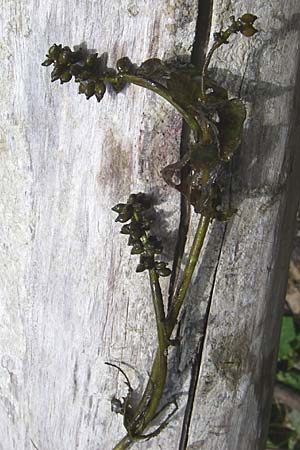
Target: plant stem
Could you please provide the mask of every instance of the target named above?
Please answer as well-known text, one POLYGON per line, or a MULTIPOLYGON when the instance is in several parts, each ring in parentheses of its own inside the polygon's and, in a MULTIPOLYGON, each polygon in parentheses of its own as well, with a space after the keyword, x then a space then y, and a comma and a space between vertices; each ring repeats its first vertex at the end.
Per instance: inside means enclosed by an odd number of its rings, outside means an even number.
POLYGON ((157 327, 159 346, 163 352, 166 346, 165 320, 165 316, 163 300, 159 279, 158 275, 155 269, 149 269, 149 275, 152 294, 154 308, 155 312, 157 327))
POLYGON ((234 33, 236 33, 238 29, 235 21, 233 20, 232 24, 223 32, 218 33, 218 36, 216 40, 210 49, 206 56, 202 71, 201 84, 201 93, 203 98, 205 97, 204 80, 204 79, 207 74, 207 70, 209 65, 211 61, 211 59, 214 53, 218 48, 224 44, 228 43, 228 40, 230 36, 234 33))
POLYGON ((154 92, 163 98, 171 104, 182 116, 191 129, 198 133, 202 133, 202 126, 192 114, 190 114, 182 107, 176 102, 174 101, 167 88, 166 88, 161 84, 155 81, 151 81, 137 76, 124 73, 122 73, 115 76, 109 76, 101 77, 102 81, 115 82, 120 79, 124 79, 128 82, 150 90, 154 92))
POLYGON ((194 272, 199 256, 207 231, 210 220, 211 220, 209 216, 201 216, 192 246, 191 247, 187 263, 184 271, 183 280, 180 287, 175 294, 170 310, 166 319, 167 325, 167 329, 172 332, 177 322, 177 319, 191 282, 192 276, 194 272))
MULTIPOLYGON (((172 334, 176 325, 179 313, 187 293, 195 269, 208 227, 211 217, 201 216, 192 246, 191 247, 183 277, 183 281, 176 294, 169 313, 162 328, 159 324, 160 319, 158 319, 157 324, 159 336, 159 346, 156 353, 151 372, 146 388, 133 417, 132 422, 134 426, 133 433, 139 437, 148 426, 155 415, 163 394, 165 386, 167 374, 167 350, 170 345, 168 341, 172 334), (164 332, 164 338, 161 337, 164 332)), ((157 291, 157 285, 154 273, 149 272, 154 303, 156 310, 156 318, 159 318, 161 313, 157 307, 160 302, 160 287, 157 291)), ((134 436, 130 437, 128 433, 112 450, 124 450, 130 447, 134 442, 134 436)))

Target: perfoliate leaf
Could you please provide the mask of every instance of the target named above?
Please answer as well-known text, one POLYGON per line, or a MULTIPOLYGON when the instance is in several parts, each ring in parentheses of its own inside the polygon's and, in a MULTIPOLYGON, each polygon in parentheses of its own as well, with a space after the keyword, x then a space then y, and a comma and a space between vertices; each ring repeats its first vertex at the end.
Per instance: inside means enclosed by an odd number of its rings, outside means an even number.
POLYGON ((238 99, 232 99, 224 104, 218 111, 220 121, 217 125, 219 133, 220 151, 222 160, 229 160, 240 144, 242 134, 243 126, 246 116, 246 109, 243 103, 238 99))

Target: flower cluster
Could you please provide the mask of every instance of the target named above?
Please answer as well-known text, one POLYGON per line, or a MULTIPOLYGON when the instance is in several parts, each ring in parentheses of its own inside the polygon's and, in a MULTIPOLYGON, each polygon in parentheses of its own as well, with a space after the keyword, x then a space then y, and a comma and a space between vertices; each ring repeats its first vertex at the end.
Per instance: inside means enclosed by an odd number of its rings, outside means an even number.
POLYGON ((61 84, 69 82, 74 75, 75 82, 79 82, 79 94, 85 94, 87 99, 88 99, 95 95, 98 102, 100 102, 106 91, 106 86, 102 78, 106 74, 100 69, 101 61, 97 53, 93 54, 85 55, 81 49, 77 51, 72 51, 68 46, 64 47, 60 44, 54 44, 49 48, 46 60, 41 64, 44 66, 49 66, 53 64, 54 68, 51 74, 51 81, 60 80, 61 84))
POLYGON ((135 255, 140 254, 140 261, 136 269, 137 272, 141 272, 145 270, 155 269, 158 275, 165 277, 170 275, 171 271, 167 266, 167 263, 155 259, 155 255, 161 254, 163 248, 161 242, 154 236, 149 234, 153 220, 147 217, 146 211, 151 207, 150 199, 143 193, 136 194, 131 194, 126 203, 119 203, 111 209, 119 214, 115 221, 124 223, 121 229, 121 233, 129 236, 128 245, 132 246, 131 254, 135 255))
POLYGON ((231 16, 230 18, 232 22, 230 26, 226 31, 222 31, 214 33, 214 37, 215 41, 221 44, 227 44, 229 43, 228 39, 232 33, 236 33, 240 32, 242 34, 246 37, 252 37, 258 31, 253 25, 257 18, 254 14, 247 13, 235 20, 235 16, 231 16))

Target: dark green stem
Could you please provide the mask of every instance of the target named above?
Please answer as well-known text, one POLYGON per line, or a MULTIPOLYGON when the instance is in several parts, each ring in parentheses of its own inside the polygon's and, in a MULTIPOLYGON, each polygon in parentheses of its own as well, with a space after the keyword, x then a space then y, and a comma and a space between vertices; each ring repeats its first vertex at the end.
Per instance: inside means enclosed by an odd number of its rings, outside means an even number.
POLYGON ((239 28, 238 29, 237 22, 233 21, 232 25, 227 29, 223 32, 218 33, 218 37, 210 49, 206 56, 202 71, 201 84, 201 92, 203 99, 205 96, 204 79, 207 75, 207 71, 211 61, 211 59, 214 53, 218 48, 224 44, 228 43, 228 39, 232 34, 237 32, 239 28))
POLYGON ((184 271, 183 278, 181 285, 175 294, 170 310, 166 319, 167 325, 167 330, 171 330, 166 334, 171 334, 176 324, 179 313, 189 288, 191 281, 199 256, 207 231, 211 218, 206 216, 201 216, 198 226, 191 249, 189 255, 187 263, 184 271))
MULTIPOLYGON (((169 345, 169 340, 173 332, 176 325, 180 310, 186 296, 195 269, 208 227, 210 221, 209 217, 201 216, 193 243, 190 251, 181 286, 175 295, 175 298, 165 322, 167 324, 159 325, 161 314, 159 305, 161 292, 157 288, 156 276, 150 270, 150 278, 154 304, 156 309, 156 318, 159 318, 157 324, 159 336, 159 347, 157 350, 148 382, 143 395, 135 412, 132 423, 135 424, 133 432, 137 435, 142 434, 153 418, 161 401, 165 386, 167 374, 167 350, 169 345)), ((115 446, 113 450, 124 450, 130 447, 134 442, 134 438, 127 435, 115 446)))
POLYGON ((152 294, 154 308, 155 312, 157 327, 159 346, 163 352, 166 346, 165 320, 165 316, 163 300, 159 279, 158 275, 155 269, 149 269, 149 275, 152 294))

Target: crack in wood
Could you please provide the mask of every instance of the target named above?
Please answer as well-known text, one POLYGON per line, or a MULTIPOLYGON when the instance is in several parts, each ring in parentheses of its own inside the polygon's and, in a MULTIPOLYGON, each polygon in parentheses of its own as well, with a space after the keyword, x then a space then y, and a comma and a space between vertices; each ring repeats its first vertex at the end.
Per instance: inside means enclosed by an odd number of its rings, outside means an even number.
POLYGON ((215 287, 220 258, 226 233, 227 225, 225 224, 223 233, 218 257, 216 266, 214 272, 210 293, 205 314, 203 320, 203 332, 200 337, 198 343, 196 353, 192 364, 191 373, 191 377, 188 395, 188 398, 185 410, 183 422, 182 426, 182 430, 178 450, 186 450, 188 442, 188 437, 189 431, 192 415, 195 397, 200 371, 205 340, 207 332, 209 319, 212 300, 214 289, 215 287))
MULTIPOLYGON (((218 267, 218 263, 215 270, 210 296, 205 314, 203 334, 199 339, 195 358, 191 370, 191 377, 188 398, 183 419, 181 433, 178 450, 186 450, 188 442, 189 431, 192 415, 195 396, 200 370, 204 342, 208 321, 210 306, 218 267)), ((204 63, 209 39, 213 6, 213 0, 199 0, 198 5, 198 15, 196 23, 195 36, 191 56, 191 61, 195 66, 202 67, 204 63)), ((190 218, 190 206, 185 198, 181 194, 180 221, 174 259, 174 264, 180 264, 183 255, 190 218)), ((181 158, 187 152, 189 137, 189 129, 185 122, 183 125, 180 149, 180 154, 181 158)), ((173 265, 172 278, 170 284, 171 292, 168 293, 171 297, 172 289, 176 288, 176 275, 173 265)), ((222 245, 225 236, 226 226, 224 232, 222 239, 222 245)), ((222 248, 221 244, 220 253, 222 248)))

